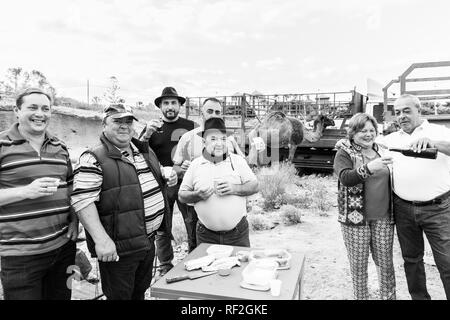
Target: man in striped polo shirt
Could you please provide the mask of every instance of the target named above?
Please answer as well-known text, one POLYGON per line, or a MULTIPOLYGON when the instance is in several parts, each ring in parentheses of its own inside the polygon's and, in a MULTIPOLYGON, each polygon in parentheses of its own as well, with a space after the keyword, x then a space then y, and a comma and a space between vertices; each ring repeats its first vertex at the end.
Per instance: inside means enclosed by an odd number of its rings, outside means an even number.
POLYGON ((130 109, 121 104, 116 104, 105 108, 103 119, 103 132, 100 138, 100 144, 81 155, 79 163, 74 175, 74 190, 72 194, 72 204, 86 230, 88 248, 92 256, 98 258, 103 292, 109 300, 143 300, 151 282, 153 262, 155 254, 155 246, 154 242, 156 231, 166 231, 168 203, 165 187, 177 185, 177 175, 174 171, 167 179, 162 175, 160 165, 154 152, 146 144, 132 137, 135 133, 133 123, 136 119, 130 109))
POLYGON ((51 97, 41 89, 29 88, 18 95, 14 111, 18 120, 9 130, 0 133, 0 238, 1 278, 5 299, 11 300, 22 299, 71 299, 71 290, 68 284, 70 266, 75 265, 76 239, 78 232, 78 221, 70 206, 70 192, 72 181, 72 170, 69 154, 65 145, 58 139, 46 131, 51 117, 51 97))

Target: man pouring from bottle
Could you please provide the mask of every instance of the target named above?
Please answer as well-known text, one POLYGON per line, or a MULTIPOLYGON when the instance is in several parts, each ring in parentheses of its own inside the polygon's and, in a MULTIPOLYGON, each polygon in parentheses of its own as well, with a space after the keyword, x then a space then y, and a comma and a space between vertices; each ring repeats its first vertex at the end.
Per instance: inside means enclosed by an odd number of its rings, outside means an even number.
POLYGON ((411 149, 417 152, 416 156, 406 156, 402 153, 392 152, 393 164, 394 213, 399 241, 404 261, 404 265, 408 286, 412 299, 431 299, 426 287, 426 279, 423 259, 424 253, 424 245, 423 232, 427 236, 438 269, 443 283, 447 299, 450 299, 450 129, 444 126, 433 124, 422 118, 420 114, 421 103, 417 97, 410 95, 402 95, 394 103, 395 114, 401 129, 386 136, 378 137, 377 142, 391 149, 411 149), (419 156, 428 148, 437 148, 437 159, 426 159, 419 156))

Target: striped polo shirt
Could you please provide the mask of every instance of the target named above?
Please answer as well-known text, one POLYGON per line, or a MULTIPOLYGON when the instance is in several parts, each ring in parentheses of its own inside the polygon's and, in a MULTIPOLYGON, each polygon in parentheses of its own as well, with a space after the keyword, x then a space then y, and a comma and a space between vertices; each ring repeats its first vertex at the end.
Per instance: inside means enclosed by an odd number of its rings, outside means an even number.
POLYGON ((18 129, 18 122, 8 130, 0 133, 0 189, 21 187, 29 184, 38 178, 47 177, 60 179, 61 183, 56 192, 52 195, 33 199, 29 199, 1 206, 0 211, 0 256, 18 256, 44 253, 58 248, 68 242, 66 235, 68 230, 70 209, 70 190, 72 182, 72 169, 68 152, 66 146, 57 138, 46 132, 44 142, 40 151, 40 155, 20 133, 18 129))
MULTIPOLYGON (((125 151, 121 151, 124 158, 128 161, 133 164, 137 172, 143 195, 146 228, 148 236, 155 232, 160 226, 163 219, 165 208, 164 200, 162 192, 152 172, 148 166, 143 156, 131 142, 132 155, 125 151)), ((100 165, 94 155, 90 153, 83 153, 74 172, 74 192, 72 195, 71 200, 74 210, 78 213, 92 203, 99 201, 103 180, 103 173, 100 165)))

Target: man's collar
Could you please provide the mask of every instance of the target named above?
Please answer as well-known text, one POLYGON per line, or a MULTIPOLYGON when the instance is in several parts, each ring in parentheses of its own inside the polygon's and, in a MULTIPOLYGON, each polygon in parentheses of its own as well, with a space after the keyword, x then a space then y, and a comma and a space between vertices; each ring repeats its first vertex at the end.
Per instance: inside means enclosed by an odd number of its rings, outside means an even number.
MULTIPOLYGON (((139 154, 139 151, 137 147, 130 141, 130 145, 129 145, 131 150, 133 154, 134 155, 139 154)), ((126 157, 130 156, 129 155, 127 151, 128 150, 122 150, 118 147, 114 145, 113 145, 117 150, 121 152, 121 154, 125 156, 126 157)))
POLYGON ((230 156, 229 156, 228 152, 225 154, 219 157, 215 157, 210 154, 205 150, 207 149, 203 149, 202 154, 202 160, 201 164, 210 163, 217 164, 217 163, 229 161, 230 156))
MULTIPOLYGON (((14 123, 10 128, 8 131, 7 135, 10 140, 13 141, 26 141, 27 139, 23 137, 19 130, 19 123, 14 123)), ((44 136, 44 140, 49 140, 54 141, 58 140, 55 136, 51 135, 48 131, 45 131, 44 136)))
POLYGON ((171 120, 168 119, 163 116, 162 119, 164 123, 168 123, 169 124, 177 122, 180 118, 180 116, 177 116, 175 119, 171 120))
POLYGON ((197 133, 201 131, 203 131, 203 126, 202 125, 200 126, 193 129, 192 128, 192 132, 196 134, 197 133))
POLYGON ((430 123, 429 122, 427 119, 421 119, 423 120, 422 124, 417 128, 421 128, 421 130, 428 126, 429 126, 430 123))
POLYGON ((122 152, 121 154, 120 149, 115 146, 106 136, 104 132, 102 132, 100 138, 100 140, 106 148, 109 156, 113 158, 121 158, 122 156, 122 152))
MULTIPOLYGON (((416 131, 416 130, 421 131, 425 129, 425 128, 429 126, 430 123, 429 122, 427 119, 422 119, 422 123, 417 127, 414 129, 412 133, 416 131)), ((410 135, 404 131, 402 130, 404 129, 400 129, 399 132, 401 134, 405 134, 410 135)))

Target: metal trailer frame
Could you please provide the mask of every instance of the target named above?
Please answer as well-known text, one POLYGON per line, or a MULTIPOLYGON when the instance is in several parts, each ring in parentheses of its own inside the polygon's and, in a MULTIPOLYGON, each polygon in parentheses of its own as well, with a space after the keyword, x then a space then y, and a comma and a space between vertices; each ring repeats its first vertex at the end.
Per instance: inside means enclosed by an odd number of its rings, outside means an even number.
POLYGON ((414 70, 419 69, 424 69, 446 67, 450 67, 450 61, 438 61, 436 62, 431 62, 417 63, 411 64, 411 66, 396 79, 390 81, 383 89, 384 103, 384 107, 386 111, 388 103, 391 99, 388 98, 388 90, 393 84, 398 83, 400 84, 400 94, 409 94, 418 96, 422 100, 450 99, 450 89, 432 90, 422 90, 408 91, 406 87, 408 83, 419 83, 435 81, 450 81, 450 76, 440 77, 407 78, 414 70))
MULTIPOLYGON (((407 90, 407 83, 420 83, 446 81, 450 81, 450 76, 429 77, 411 78, 409 76, 414 70, 421 69, 426 69, 450 67, 450 61, 436 61, 434 62, 413 63, 396 79, 391 80, 383 89, 383 95, 384 111, 388 110, 388 104, 392 104, 395 99, 388 97, 388 91, 391 86, 398 83, 400 86, 400 95, 405 94, 411 94, 417 96, 422 101, 426 102, 440 100, 450 100, 450 87, 446 89, 432 90, 407 90)), ((435 115, 421 115, 426 119, 432 122, 445 125, 450 127, 450 114, 437 114, 437 110, 435 109, 435 115)))
MULTIPOLYGON (((222 102, 223 112, 228 128, 235 130, 235 138, 242 149, 247 155, 248 149, 248 137, 246 133, 268 113, 275 106, 281 106, 281 110, 289 116, 296 117, 304 121, 308 121, 308 115, 312 116, 324 112, 337 115, 343 120, 339 128, 335 129, 326 129, 322 138, 318 142, 312 143, 304 141, 297 149, 293 162, 297 168, 309 168, 332 169, 334 157, 336 152, 334 148, 336 141, 346 136, 345 126, 347 121, 353 114, 364 111, 367 97, 354 89, 349 91, 327 92, 320 92, 288 94, 256 95, 245 93, 238 95, 213 97, 222 102), (255 119, 251 125, 245 121, 249 119, 255 119), (234 116, 234 125, 229 123, 234 116)), ((186 97, 185 110, 187 118, 200 115, 200 108, 203 101, 209 97, 186 97)))

